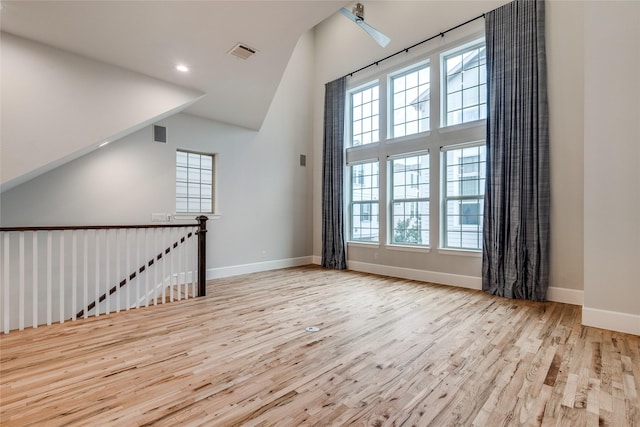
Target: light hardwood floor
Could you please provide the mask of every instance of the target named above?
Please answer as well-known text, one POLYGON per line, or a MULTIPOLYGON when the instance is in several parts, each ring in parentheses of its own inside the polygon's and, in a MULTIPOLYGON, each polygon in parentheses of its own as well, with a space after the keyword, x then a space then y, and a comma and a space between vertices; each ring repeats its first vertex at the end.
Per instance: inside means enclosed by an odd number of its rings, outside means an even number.
POLYGON ((210 281, 207 297, 2 335, 0 385, 2 426, 136 426, 140 425, 277 426, 405 425, 412 426, 478 425, 640 426, 640 337, 580 326, 580 306, 507 300, 470 290, 309 266, 210 281), (307 325, 320 327, 319 332, 306 332, 307 325))

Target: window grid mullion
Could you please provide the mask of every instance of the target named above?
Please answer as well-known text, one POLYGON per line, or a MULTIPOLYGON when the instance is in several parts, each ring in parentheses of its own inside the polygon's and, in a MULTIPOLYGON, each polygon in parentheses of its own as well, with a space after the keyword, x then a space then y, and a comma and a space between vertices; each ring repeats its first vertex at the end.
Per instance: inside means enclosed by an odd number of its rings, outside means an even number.
POLYGON ((176 165, 176 184, 183 184, 186 188, 186 196, 181 196, 176 193, 176 213, 213 213, 213 155, 190 152, 189 151, 177 150, 177 160, 181 155, 186 155, 186 164, 179 163, 178 159, 176 165), (211 171, 211 184, 207 184, 203 183, 203 170, 211 171), (207 186, 211 186, 211 190, 207 196, 203 196, 203 189, 207 186), (178 172, 184 170, 186 174, 184 179, 178 178, 178 172), (202 165, 211 162, 211 169, 202 165), (209 208, 204 207, 204 202, 208 202, 209 208))
MULTIPOLYGON (((354 226, 354 215, 365 215, 362 206, 375 204, 380 221, 380 239, 387 238, 387 242, 394 244, 394 232, 398 219, 422 217, 422 228, 436 230, 434 242, 453 249, 479 249, 482 243, 467 241, 468 233, 481 230, 485 161, 468 161, 455 164, 455 171, 447 175, 446 152, 459 149, 453 146, 482 146, 482 133, 478 132, 482 123, 469 124, 463 127, 451 127, 446 114, 455 111, 466 119, 460 123, 467 123, 468 110, 487 102, 482 92, 486 87, 485 79, 484 44, 477 40, 447 51, 433 52, 428 59, 395 73, 379 74, 374 83, 349 90, 350 94, 377 86, 379 90, 378 118, 379 142, 364 149, 347 140, 346 158, 359 164, 387 158, 385 162, 379 164, 376 200, 362 200, 364 193, 373 188, 360 185, 356 190, 359 200, 353 201, 356 176, 350 175, 349 181, 351 232, 354 226), (423 150, 436 150, 439 146, 444 153, 428 163, 429 169, 426 182, 417 178, 425 173, 420 168, 416 171, 394 174, 393 160, 411 157, 410 153, 423 150), (461 85, 454 90, 458 104, 447 113, 447 87, 443 82, 448 78, 446 62, 449 56, 459 58, 457 77, 461 85), (432 132, 414 136, 408 128, 419 126, 420 117, 408 116, 407 108, 428 112, 425 117, 432 132), (408 82, 406 77, 422 68, 429 68, 429 79, 408 82), (457 222, 468 222, 454 231, 447 223, 453 216, 457 222), (451 245, 447 239, 449 234, 458 236, 459 246, 451 245), (455 211, 447 212, 447 204, 458 204, 455 211), (428 85, 429 95, 421 98, 428 85), (416 193, 422 195, 416 198, 408 195, 416 193), (402 82, 397 88, 395 78, 402 82), (454 196, 446 194, 453 192, 460 193, 454 196)), ((347 122, 351 128, 346 134, 355 139, 353 125, 356 119, 352 116, 347 122)), ((353 98, 349 98, 348 115, 354 115, 353 98)), ((371 181, 372 174, 358 177, 363 181, 371 181)), ((423 246, 430 246, 428 238, 423 246)), ((366 105, 362 97, 361 107, 366 105)))

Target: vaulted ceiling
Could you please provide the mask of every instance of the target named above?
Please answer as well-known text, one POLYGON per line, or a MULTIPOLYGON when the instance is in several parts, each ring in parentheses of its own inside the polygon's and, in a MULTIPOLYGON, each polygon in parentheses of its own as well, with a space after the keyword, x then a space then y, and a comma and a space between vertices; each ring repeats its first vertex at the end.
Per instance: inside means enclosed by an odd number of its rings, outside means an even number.
POLYGON ((2 0, 1 27, 3 31, 161 80, 202 92, 205 96, 186 110, 191 114, 256 130, 260 128, 282 75, 298 39, 305 32, 335 12, 347 2, 341 1, 23 1, 2 0), (259 51, 252 58, 245 60, 226 54, 238 43, 243 43, 259 51), (191 69, 184 74, 176 70, 176 64, 185 64, 191 69))
POLYGON ((301 35, 337 11, 348 1, 154 1, 60 1, 0 0, 0 27, 2 31, 2 119, 1 191, 7 190, 97 148, 101 142, 117 139, 170 115, 182 111, 216 121, 258 131, 266 116, 288 62, 301 35), (251 58, 243 59, 227 54, 239 42, 257 51, 251 58), (176 70, 178 64, 188 66, 188 73, 176 70))

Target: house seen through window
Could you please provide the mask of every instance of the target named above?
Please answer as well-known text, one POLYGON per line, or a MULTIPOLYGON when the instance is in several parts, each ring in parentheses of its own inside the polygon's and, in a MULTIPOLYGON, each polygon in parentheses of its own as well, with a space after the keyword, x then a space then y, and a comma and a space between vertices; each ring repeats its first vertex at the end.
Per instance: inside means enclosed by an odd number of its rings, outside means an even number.
POLYGON ((445 183, 443 216, 445 225, 444 229, 443 244, 444 248, 478 249, 482 248, 482 221, 484 205, 485 176, 486 164, 486 149, 484 145, 460 148, 451 147, 444 152, 442 157, 445 183))
POLYGON ((391 187, 392 233, 391 243, 404 244, 428 244, 429 240, 429 171, 429 155, 425 153, 397 158, 390 160, 390 170, 392 183, 391 187))
POLYGON ((379 226, 379 173, 378 162, 370 162, 368 163, 358 164, 351 166, 351 178, 350 182, 351 192, 350 196, 352 217, 351 226, 351 239, 359 241, 372 242, 378 242, 379 226))

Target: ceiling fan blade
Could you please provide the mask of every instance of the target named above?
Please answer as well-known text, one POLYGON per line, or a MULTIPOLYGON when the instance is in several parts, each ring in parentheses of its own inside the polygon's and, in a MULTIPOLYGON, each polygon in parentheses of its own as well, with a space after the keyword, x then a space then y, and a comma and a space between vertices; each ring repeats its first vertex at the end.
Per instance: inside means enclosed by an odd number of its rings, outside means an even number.
POLYGON ((341 13, 348 18, 354 22, 357 22, 360 18, 357 17, 357 16, 347 9, 343 7, 340 10, 341 13))
POLYGON ((373 38, 380 46, 385 47, 390 42, 390 38, 378 30, 374 28, 362 20, 356 20, 355 22, 373 38))

